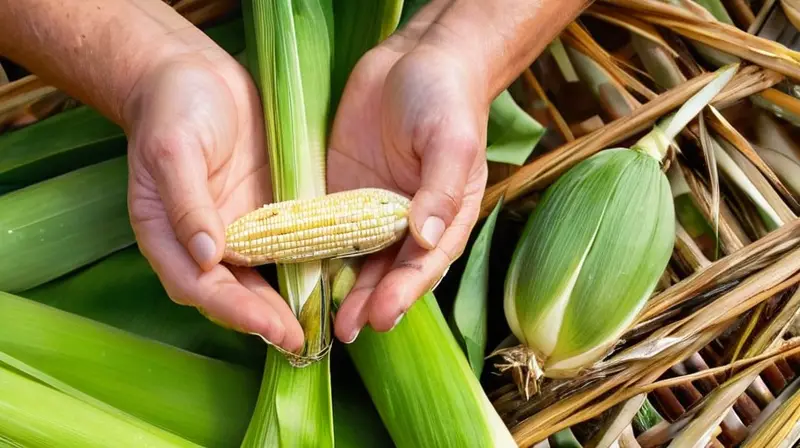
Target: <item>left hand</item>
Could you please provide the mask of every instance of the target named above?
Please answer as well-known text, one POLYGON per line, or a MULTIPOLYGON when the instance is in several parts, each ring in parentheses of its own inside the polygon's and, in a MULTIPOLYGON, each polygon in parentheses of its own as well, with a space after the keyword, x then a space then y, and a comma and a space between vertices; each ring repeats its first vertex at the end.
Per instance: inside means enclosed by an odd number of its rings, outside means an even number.
POLYGON ((335 330, 336 337, 347 344, 355 340, 361 328, 368 324, 376 331, 387 331, 393 328, 415 301, 432 288, 442 277, 451 263, 461 255, 477 220, 487 177, 485 154, 486 128, 490 103, 485 82, 479 69, 431 45, 417 45, 414 38, 398 32, 362 57, 350 76, 334 121, 328 155, 328 187, 330 192, 366 187, 380 187, 412 197, 409 225, 410 232, 403 242, 368 258, 354 287, 336 315, 335 330))

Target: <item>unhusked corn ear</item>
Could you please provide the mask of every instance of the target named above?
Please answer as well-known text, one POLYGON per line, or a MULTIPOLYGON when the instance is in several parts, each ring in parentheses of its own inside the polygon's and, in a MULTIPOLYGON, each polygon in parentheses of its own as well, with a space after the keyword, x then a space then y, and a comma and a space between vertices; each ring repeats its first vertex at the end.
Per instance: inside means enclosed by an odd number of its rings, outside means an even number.
POLYGON ((405 233, 408 227, 409 199, 390 191, 374 188, 361 188, 308 199, 284 201, 266 205, 238 219, 227 227, 224 261, 234 265, 253 266, 271 263, 295 263, 323 259, 365 255, 384 249, 399 240, 405 233))

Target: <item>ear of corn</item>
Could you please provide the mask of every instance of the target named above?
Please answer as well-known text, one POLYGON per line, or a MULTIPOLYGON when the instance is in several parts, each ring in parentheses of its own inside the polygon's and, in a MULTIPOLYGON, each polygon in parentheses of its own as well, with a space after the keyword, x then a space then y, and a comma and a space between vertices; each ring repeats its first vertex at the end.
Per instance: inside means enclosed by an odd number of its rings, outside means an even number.
POLYGON ((367 254, 381 250, 398 241, 405 233, 408 226, 407 219, 410 202, 407 198, 390 191, 368 188, 330 194, 316 198, 278 202, 269 204, 242 217, 227 227, 225 261, 232 264, 250 266, 272 263, 296 263, 367 254))
POLYGON ((660 166, 669 145, 677 135, 731 79, 737 68, 733 67, 724 70, 680 109, 657 126, 631 148, 616 148, 605 150, 579 163, 550 186, 531 215, 516 249, 506 279, 504 309, 510 328, 522 346, 503 351, 509 366, 526 368, 530 375, 518 383, 522 392, 526 397, 542 376, 554 378, 573 377, 605 356, 636 317, 653 291, 669 260, 674 245, 675 217, 669 183, 660 166))
POLYGON ((35 287, 134 243, 134 235, 130 226, 127 208, 127 157, 120 157, 79 169, 7 194, 0 196, 0 290, 13 293, 35 287))
MULTIPOLYGON (((249 67, 261 95, 270 165, 274 202, 311 199, 325 194, 325 155, 331 82, 332 0, 300 0, 288 2, 269 0, 248 0, 243 3, 249 67)), ((330 447, 334 444, 328 349, 331 345, 330 314, 325 260, 277 265, 280 292, 298 318, 305 333, 305 346, 301 355, 283 354, 273 347, 268 348, 267 362, 256 408, 243 443, 243 447, 330 447)))

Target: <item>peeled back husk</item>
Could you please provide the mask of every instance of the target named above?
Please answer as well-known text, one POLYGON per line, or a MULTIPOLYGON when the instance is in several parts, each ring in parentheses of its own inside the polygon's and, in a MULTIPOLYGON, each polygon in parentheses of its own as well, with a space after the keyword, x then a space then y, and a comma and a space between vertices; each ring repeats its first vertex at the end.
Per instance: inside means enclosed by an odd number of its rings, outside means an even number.
POLYGON ((669 184, 658 160, 645 153, 630 149, 616 148, 603 151, 575 166, 550 187, 532 214, 515 251, 505 285, 505 313, 511 329, 523 346, 510 354, 530 367, 535 375, 556 378, 572 376, 604 356, 634 319, 654 289, 669 260, 674 245, 675 217, 669 184))

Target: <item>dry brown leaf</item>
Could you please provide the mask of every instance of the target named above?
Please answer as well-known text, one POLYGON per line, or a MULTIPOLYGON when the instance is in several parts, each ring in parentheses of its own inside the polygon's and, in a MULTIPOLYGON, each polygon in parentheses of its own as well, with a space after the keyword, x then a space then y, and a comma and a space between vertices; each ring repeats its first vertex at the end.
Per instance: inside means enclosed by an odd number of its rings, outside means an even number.
MULTIPOLYGON (((638 109, 636 114, 618 119, 598 130, 564 145, 535 159, 509 178, 487 189, 482 200, 480 217, 487 217, 502 195, 508 203, 523 195, 545 187, 557 177, 577 163, 595 153, 651 127, 655 121, 681 105, 713 78, 714 73, 707 73, 696 77, 679 86, 661 94, 655 99, 644 104, 638 109)), ((783 78, 773 72, 751 66, 744 67, 715 99, 712 104, 721 109, 725 106, 778 83, 783 78)))
POLYGON ((774 70, 796 80, 800 80, 800 54, 778 43, 749 34, 733 26, 714 20, 702 18, 688 10, 655 0, 600 0, 601 2, 614 5, 637 18, 655 25, 667 28, 692 40, 699 42, 715 49, 744 59, 766 68, 774 70))
POLYGON ((701 293, 724 283, 740 279, 762 268, 776 257, 784 253, 800 244, 800 220, 794 220, 777 230, 741 249, 716 261, 704 269, 693 274, 668 290, 652 298, 647 305, 637 321, 642 322, 655 317, 701 293))
POLYGON ((543 88, 530 69, 530 67, 524 71, 522 75, 524 82, 532 88, 536 93, 541 101, 543 101, 551 117, 555 123, 560 134, 561 134, 565 141, 569 142, 575 140, 575 138, 566 122, 561 114, 548 98, 543 88))
MULTIPOLYGON (((716 109, 712 107, 711 121, 713 129, 724 138, 764 176, 768 179, 770 184, 777 189, 777 192, 771 188, 759 188, 760 192, 764 195, 770 204, 784 221, 788 221, 796 217, 789 207, 800 210, 800 204, 771 168, 767 165, 755 150, 747 139, 738 132, 716 109), (784 204, 782 198, 789 206, 784 204)), ((751 178, 758 188, 760 183, 751 178)), ((745 172, 751 171, 742 167, 745 172)))

